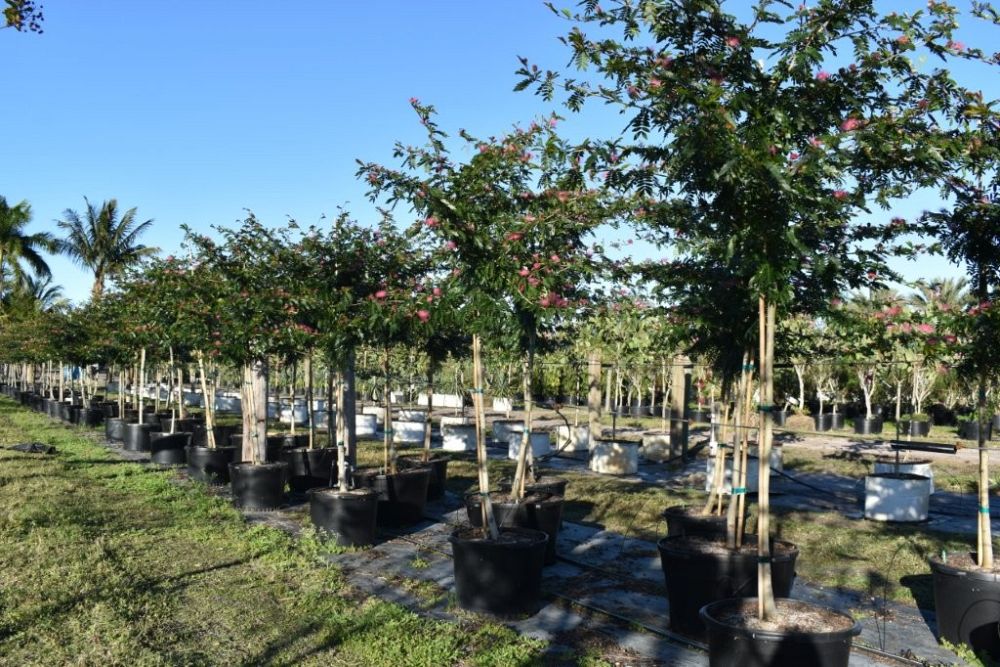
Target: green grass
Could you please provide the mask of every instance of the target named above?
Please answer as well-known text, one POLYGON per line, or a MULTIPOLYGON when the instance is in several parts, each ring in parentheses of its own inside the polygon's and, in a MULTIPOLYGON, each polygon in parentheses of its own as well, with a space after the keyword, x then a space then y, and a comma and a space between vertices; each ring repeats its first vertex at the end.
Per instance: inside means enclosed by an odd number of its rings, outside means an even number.
MULTIPOLYGON (((275 529, 248 526, 226 500, 214 497, 199 485, 174 483, 172 473, 121 461, 77 431, 21 409, 6 399, 0 401, 0 445, 36 439, 58 447, 55 458, 0 451, 0 665, 102 664, 153 665, 388 665, 542 665, 545 646, 477 616, 463 615, 460 623, 428 620, 400 606, 365 596, 352 588, 339 571, 318 561, 328 547, 310 533, 297 540, 275 529)), ((436 593, 417 586, 420 596, 436 593)))

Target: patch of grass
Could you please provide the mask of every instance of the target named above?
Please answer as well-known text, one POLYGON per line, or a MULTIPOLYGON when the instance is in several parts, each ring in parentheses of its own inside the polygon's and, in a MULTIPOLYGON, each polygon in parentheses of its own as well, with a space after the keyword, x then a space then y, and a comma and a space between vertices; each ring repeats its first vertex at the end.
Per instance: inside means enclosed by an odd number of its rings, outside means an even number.
POLYGON ((320 535, 308 534, 299 540, 273 528, 248 526, 239 513, 199 484, 177 484, 172 473, 117 460, 83 433, 21 409, 6 399, 0 401, 0 446, 33 439, 55 445, 60 452, 52 458, 0 450, 0 573, 0 663, 16 665, 96 664, 175 665, 319 665, 444 665, 451 664, 524 665, 538 662, 545 646, 478 617, 460 624, 429 620, 396 605, 362 595, 348 585, 339 570, 318 562, 330 547, 320 535))

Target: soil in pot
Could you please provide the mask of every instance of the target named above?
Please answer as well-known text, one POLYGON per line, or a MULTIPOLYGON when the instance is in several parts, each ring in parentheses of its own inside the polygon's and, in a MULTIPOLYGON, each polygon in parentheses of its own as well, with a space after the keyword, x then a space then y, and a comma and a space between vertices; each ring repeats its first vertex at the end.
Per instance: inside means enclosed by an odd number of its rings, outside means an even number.
POLYGON ((427 490, 431 473, 426 467, 412 470, 401 470, 394 474, 381 474, 376 470, 357 470, 353 472, 355 487, 374 489, 378 495, 377 521, 379 526, 393 527, 408 526, 425 520, 423 515, 427 496, 427 490))
MULTIPOLYGON (((564 496, 566 491, 568 480, 559 477, 543 475, 534 480, 527 480, 525 484, 525 493, 529 495, 534 494, 550 494, 556 496, 564 496)), ((499 488, 503 493, 508 493, 512 490, 513 481, 509 479, 504 479, 499 484, 499 488)))
POLYGON ((190 446, 191 432, 169 434, 161 432, 150 432, 150 440, 151 462, 161 465, 184 465, 187 461, 186 449, 190 446))
POLYGON ((757 599, 751 598, 722 600, 705 606, 698 612, 707 629, 710 667, 734 666, 747 667, 846 667, 849 662, 852 639, 861 632, 861 626, 848 615, 829 608, 796 600, 776 599, 777 619, 772 622, 761 622, 757 614, 757 599))
POLYGON ((230 483, 230 476, 229 465, 234 462, 238 452, 236 447, 229 446, 212 448, 202 446, 192 445, 187 450, 187 458, 188 464, 187 471, 190 478, 216 485, 223 485, 230 483))
POLYGON ((995 660, 1000 660, 1000 568, 989 571, 979 569, 972 555, 963 553, 948 553, 946 563, 935 559, 930 561, 932 573, 934 598, 939 636, 956 645, 965 644, 977 652, 986 652, 995 660))
POLYGON ((497 541, 484 538, 480 529, 458 528, 449 538, 452 548, 456 590, 459 604, 463 609, 503 616, 533 614, 538 611, 547 536, 545 532, 523 528, 503 528, 497 541))
MULTIPOLYGON (((718 515, 703 515, 700 507, 677 505, 665 509, 662 515, 667 524, 667 535, 671 537, 680 536, 699 537, 716 541, 724 541, 727 533, 726 522, 727 518, 726 514, 718 515)), ((745 513, 749 514, 749 502, 744 505, 745 513)))
POLYGON ((331 534, 338 545, 349 547, 367 546, 373 544, 375 540, 378 494, 372 489, 356 489, 341 493, 335 488, 315 488, 310 491, 310 517, 314 526, 331 534))
POLYGON ((247 463, 233 463, 229 466, 233 503, 235 507, 253 511, 265 511, 277 509, 284 503, 284 492, 287 464, 283 462, 257 464, 247 463))
MULTIPOLYGON (((707 604, 724 599, 757 595, 757 537, 746 535, 742 549, 735 551, 727 549, 724 543, 703 538, 669 537, 662 539, 657 543, 667 588, 671 629, 697 636, 704 632, 704 627, 698 616, 698 611, 707 604)), ((790 594, 795 575, 795 562, 799 552, 793 544, 781 541, 772 541, 772 587, 776 597, 786 597, 790 594)))
MULTIPOLYGON (((509 494, 499 493, 491 493, 492 508, 498 525, 506 527, 528 528, 545 532, 549 538, 546 548, 545 565, 555 564, 557 556, 556 545, 561 524, 564 505, 563 496, 556 496, 546 493, 533 493, 526 496, 519 504, 509 494)), ((482 513, 481 500, 478 492, 465 495, 467 515, 472 526, 482 528, 482 513)))
POLYGON ((154 428, 152 424, 140 424, 130 423, 125 425, 124 430, 124 449, 130 451, 150 451, 149 438, 149 434, 154 428))
POLYGON ((448 457, 441 456, 430 458, 427 462, 423 462, 420 457, 400 457, 397 464, 404 469, 426 468, 430 469, 431 473, 428 485, 427 496, 427 501, 435 501, 441 499, 444 495, 447 478, 447 466, 450 459, 448 457))
POLYGON ((330 486, 332 478, 335 478, 336 460, 337 453, 336 448, 283 448, 280 455, 281 460, 288 464, 288 482, 293 492, 304 493, 310 489, 330 486))

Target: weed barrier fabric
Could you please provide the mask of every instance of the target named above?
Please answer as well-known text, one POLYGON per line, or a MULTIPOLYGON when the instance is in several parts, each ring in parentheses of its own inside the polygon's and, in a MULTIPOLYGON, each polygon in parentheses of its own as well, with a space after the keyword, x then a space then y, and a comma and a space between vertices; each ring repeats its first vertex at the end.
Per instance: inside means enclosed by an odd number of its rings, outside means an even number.
POLYGON ((5 448, 7 449, 24 453, 34 453, 48 455, 56 454, 57 450, 54 446, 38 442, 32 442, 30 443, 21 443, 5 448))

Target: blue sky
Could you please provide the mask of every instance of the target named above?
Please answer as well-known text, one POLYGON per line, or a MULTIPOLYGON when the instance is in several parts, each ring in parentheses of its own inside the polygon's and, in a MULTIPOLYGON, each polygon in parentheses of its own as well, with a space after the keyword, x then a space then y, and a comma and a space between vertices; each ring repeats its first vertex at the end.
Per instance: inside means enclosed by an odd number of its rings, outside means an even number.
MULTIPOLYGON (((0 193, 13 203, 26 198, 33 206, 36 228, 53 230, 64 208, 83 209, 85 196, 95 203, 115 196, 122 207, 137 206, 140 219, 156 219, 145 241, 169 252, 178 249, 181 223, 206 231, 211 224, 231 225, 249 208, 262 220, 280 224, 289 216, 308 225, 343 204, 361 220, 376 219, 354 174, 356 158, 391 164, 394 141, 420 142, 420 128, 407 100, 415 96, 438 107, 442 128, 488 135, 554 110, 530 93, 512 93, 519 54, 545 67, 562 68, 569 54, 557 39, 567 26, 538 0, 378 0, 370 2, 304 0, 295 4, 246 0, 240 2, 88 0, 45 0, 44 35, 0 31, 0 60, 5 66, 5 102, 0 107, 0 125, 4 130, 0 193)), ((618 117, 595 106, 560 126, 572 136, 608 135, 620 128, 618 117)), ((90 277, 64 258, 52 258, 53 273, 71 299, 84 299, 90 290, 90 277)), ((942 259, 930 259, 906 271, 913 277, 954 273, 942 259)), ((937 203, 923 195, 897 211, 906 216, 937 203)), ((990 97, 1000 96, 996 82, 990 97)))

